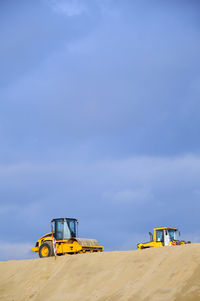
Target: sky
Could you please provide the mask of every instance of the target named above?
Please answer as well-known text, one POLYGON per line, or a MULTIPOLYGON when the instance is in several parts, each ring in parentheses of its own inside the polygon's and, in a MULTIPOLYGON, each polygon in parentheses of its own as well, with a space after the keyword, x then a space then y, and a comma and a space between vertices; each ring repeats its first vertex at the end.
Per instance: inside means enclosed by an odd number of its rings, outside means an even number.
POLYGON ((73 217, 79 219, 79 237, 96 238, 107 251, 136 249, 137 243, 149 240, 148 234, 153 228, 166 225, 180 228, 182 239, 200 242, 200 143, 199 139, 200 125, 199 117, 200 105, 200 2, 194 0, 46 0, 24 1, 0 0, 0 7, 0 167, 0 260, 37 258, 30 250, 41 235, 50 232, 50 219, 60 217, 73 217))

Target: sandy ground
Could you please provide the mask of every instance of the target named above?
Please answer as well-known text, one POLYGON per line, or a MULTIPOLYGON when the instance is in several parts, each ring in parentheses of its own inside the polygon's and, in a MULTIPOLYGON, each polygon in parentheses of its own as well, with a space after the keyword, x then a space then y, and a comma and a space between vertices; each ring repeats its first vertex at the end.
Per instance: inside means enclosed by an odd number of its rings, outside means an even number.
POLYGON ((29 300, 33 301, 46 300, 50 301, 71 300, 95 300, 102 301, 107 300, 112 301, 116 300, 159 301, 165 300, 176 301, 196 301, 200 300, 200 244, 194 244, 190 245, 149 249, 138 251, 114 252, 74 255, 67 255, 55 258, 40 259, 17 261, 0 262, 0 301, 25 301, 29 300))

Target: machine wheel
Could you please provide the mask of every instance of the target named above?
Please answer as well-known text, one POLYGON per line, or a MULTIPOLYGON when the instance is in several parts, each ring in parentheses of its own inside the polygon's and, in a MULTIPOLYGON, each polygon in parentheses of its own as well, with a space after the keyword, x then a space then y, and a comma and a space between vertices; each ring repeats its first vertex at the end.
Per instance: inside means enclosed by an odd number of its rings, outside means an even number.
POLYGON ((40 258, 48 257, 53 256, 53 247, 52 242, 48 241, 47 241, 43 243, 42 243, 39 249, 39 254, 40 258))

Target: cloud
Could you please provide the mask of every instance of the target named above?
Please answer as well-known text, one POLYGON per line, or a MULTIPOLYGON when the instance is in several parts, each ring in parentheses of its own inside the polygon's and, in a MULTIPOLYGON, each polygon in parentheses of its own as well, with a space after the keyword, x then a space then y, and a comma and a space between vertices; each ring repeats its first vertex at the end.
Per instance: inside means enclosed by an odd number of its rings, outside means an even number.
POLYGON ((31 249, 33 246, 29 243, 18 243, 2 241, 1 239, 0 244, 0 260, 12 260, 23 259, 27 259, 36 258, 35 254, 32 251, 31 253, 31 249))
MULTIPOLYGON (((125 155, 129 156, 138 154, 166 156, 198 151, 199 143, 197 138, 199 129, 198 114, 198 88, 199 78, 196 69, 198 65, 198 55, 200 47, 197 28, 190 19, 178 18, 179 12, 175 9, 172 13, 171 8, 167 6, 165 14, 159 5, 157 14, 152 8, 147 13, 140 7, 133 11, 127 12, 127 5, 121 3, 121 14, 117 16, 98 18, 96 23, 75 22, 76 26, 84 28, 86 32, 78 30, 79 34, 77 39, 73 21, 69 28, 68 20, 52 30, 47 26, 43 34, 49 33, 50 44, 57 45, 60 40, 58 49, 43 62, 37 65, 36 71, 26 74, 12 85, 6 86, 1 98, 3 105, 0 113, 1 125, 0 131, 5 142, 1 146, 7 156, 9 152, 7 145, 14 144, 18 150, 14 156, 39 156, 47 150, 56 153, 56 148, 65 152, 77 148, 81 145, 92 145, 92 155, 117 157, 125 155), (164 17, 159 20, 159 27, 156 25, 158 21, 155 17, 160 14, 164 17)), ((45 34, 41 41, 46 41, 45 34)), ((94 15, 97 10, 93 9, 94 15)))
MULTIPOLYGON (((82 215, 81 211, 83 207, 88 210, 88 214, 99 209, 99 218, 103 210, 103 204, 107 204, 110 212, 114 202, 117 209, 119 210, 116 214, 120 214, 120 208, 124 208, 124 213, 129 211, 132 208, 139 212, 143 207, 156 206, 161 209, 160 217, 165 215, 173 205, 174 211, 171 217, 177 212, 182 203, 187 207, 188 201, 195 206, 198 206, 199 191, 200 163, 200 157, 192 155, 172 157, 164 157, 138 156, 116 160, 112 159, 106 160, 96 160, 92 162, 85 161, 83 157, 76 161, 77 155, 65 160, 57 160, 57 162, 36 162, 27 164, 2 166, 0 176, 1 187, 2 205, 7 206, 1 208, 12 208, 8 206, 18 205, 24 220, 28 217, 28 212, 36 219, 39 212, 44 216, 49 214, 60 215, 66 209, 82 215), (99 208, 94 202, 100 202, 99 208)), ((186 211, 183 217, 186 218, 186 211)))
POLYGON ((9 214, 13 212, 17 209, 17 206, 15 205, 10 205, 2 204, 4 205, 0 205, 0 215, 7 214, 9 214))
POLYGON ((125 203, 139 204, 150 201, 153 197, 153 196, 149 189, 145 187, 136 187, 131 189, 127 188, 123 189, 119 191, 111 192, 104 193, 104 198, 108 199, 114 203, 120 203, 127 204, 125 203))
MULTIPOLYGON (((4 242, 9 238, 9 244, 13 239, 13 243, 26 243, 27 239, 31 239, 32 245, 41 235, 50 232, 50 222, 52 218, 65 216, 79 218, 79 233, 80 237, 96 238, 104 245, 106 250, 119 249, 123 247, 127 249, 134 245, 138 238, 148 239, 148 232, 154 227, 162 225, 174 226, 178 227, 188 240, 198 240, 198 233, 189 238, 187 233, 192 233, 193 229, 198 232, 198 213, 200 209, 199 195, 200 187, 200 156, 188 155, 187 156, 165 157, 138 156, 115 160, 113 159, 105 160, 85 161, 81 157, 77 162, 76 157, 55 162, 38 162, 15 165, 0 166, 1 199, 0 214, 0 225, 1 229, 7 222, 6 233, 2 232, 1 238, 4 242), (7 223, 12 215, 12 223, 7 223)), ((19 248, 20 252, 17 256, 24 256, 23 248, 19 248)))
POLYGON ((62 13, 69 17, 77 16, 88 12, 88 7, 87 9, 86 1, 76 0, 52 0, 48 1, 52 8, 55 12, 62 13))
POLYGON ((91 1, 85 0, 46 0, 47 4, 52 8, 54 12, 63 14, 69 17, 77 17, 83 15, 83 14, 92 16, 93 15, 99 15, 99 13, 105 15, 114 16, 119 14, 119 8, 113 0, 95 0, 91 1))

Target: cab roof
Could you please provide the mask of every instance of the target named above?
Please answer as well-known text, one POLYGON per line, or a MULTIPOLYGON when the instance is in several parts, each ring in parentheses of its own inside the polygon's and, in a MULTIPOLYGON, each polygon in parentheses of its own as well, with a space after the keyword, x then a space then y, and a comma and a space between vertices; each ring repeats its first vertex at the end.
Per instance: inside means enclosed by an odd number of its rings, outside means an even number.
POLYGON ((66 218, 55 218, 50 221, 52 222, 58 220, 73 220, 77 222, 78 222, 78 219, 72 218, 68 218, 64 217, 66 218))
POLYGON ((161 230, 166 229, 179 230, 176 228, 171 227, 167 227, 161 226, 163 227, 155 228, 153 229, 156 230, 161 230))

